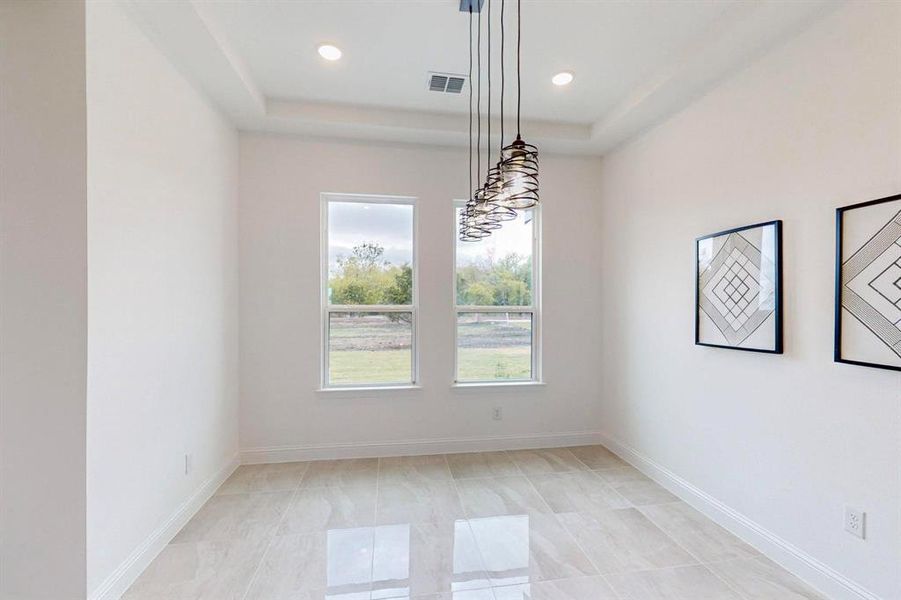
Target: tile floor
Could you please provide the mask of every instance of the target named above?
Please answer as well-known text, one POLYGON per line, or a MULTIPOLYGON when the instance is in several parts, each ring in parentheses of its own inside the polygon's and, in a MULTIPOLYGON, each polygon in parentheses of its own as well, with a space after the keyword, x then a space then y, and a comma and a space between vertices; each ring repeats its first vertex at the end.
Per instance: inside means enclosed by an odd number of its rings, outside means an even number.
POLYGON ((124 596, 129 600, 764 600, 821 599, 816 592, 600 446, 587 447, 241 466, 153 562, 124 596))

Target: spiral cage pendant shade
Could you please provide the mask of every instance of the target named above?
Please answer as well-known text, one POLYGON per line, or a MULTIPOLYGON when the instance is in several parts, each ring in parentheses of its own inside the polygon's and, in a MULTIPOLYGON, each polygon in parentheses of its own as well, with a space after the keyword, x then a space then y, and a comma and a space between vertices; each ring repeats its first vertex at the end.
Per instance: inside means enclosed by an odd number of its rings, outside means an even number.
POLYGON ((517 137, 512 143, 502 148, 500 168, 503 192, 499 195, 498 204, 506 208, 517 210, 532 208, 539 203, 539 182, 538 178, 539 168, 537 147, 524 141, 521 135, 521 0, 517 1, 517 137))
POLYGON ((486 218, 490 221, 498 223, 516 219, 516 212, 510 208, 502 205, 501 201, 503 197, 503 182, 499 165, 488 170, 484 196, 486 199, 485 211, 486 218))
POLYGON ((516 139, 510 144, 504 147, 501 154, 501 168, 502 190, 497 202, 502 207, 515 210, 521 210, 535 207, 539 202, 539 182, 538 178, 539 168, 537 147, 522 140, 518 134, 516 139))
POLYGON ((472 202, 471 200, 461 212, 460 229, 460 241, 478 241, 490 235, 490 230, 480 227, 476 223, 477 218, 474 215, 470 205, 472 202))
POLYGON ((484 187, 473 191, 472 197, 461 210, 460 221, 460 241, 477 241, 489 236, 491 232, 501 227, 497 221, 490 219, 487 215, 496 208, 485 201, 484 187))
POLYGON ((500 228, 500 220, 492 216, 496 213, 497 207, 491 200, 491 194, 487 184, 474 192, 474 219, 473 223, 475 226, 489 231, 489 232, 500 228))

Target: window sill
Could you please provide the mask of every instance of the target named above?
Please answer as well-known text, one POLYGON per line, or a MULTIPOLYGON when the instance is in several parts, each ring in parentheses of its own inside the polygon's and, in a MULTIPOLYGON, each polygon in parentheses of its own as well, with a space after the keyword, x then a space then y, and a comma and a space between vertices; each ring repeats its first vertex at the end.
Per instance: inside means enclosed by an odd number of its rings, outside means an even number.
POLYGON ((317 393, 334 393, 365 392, 367 393, 381 391, 399 391, 418 390, 422 389, 422 385, 412 385, 375 386, 345 387, 326 387, 316 389, 317 393))
POLYGON ((497 388, 541 387, 547 384, 543 381, 512 381, 510 382, 484 382, 462 383, 454 383, 450 386, 454 389, 474 389, 497 388))

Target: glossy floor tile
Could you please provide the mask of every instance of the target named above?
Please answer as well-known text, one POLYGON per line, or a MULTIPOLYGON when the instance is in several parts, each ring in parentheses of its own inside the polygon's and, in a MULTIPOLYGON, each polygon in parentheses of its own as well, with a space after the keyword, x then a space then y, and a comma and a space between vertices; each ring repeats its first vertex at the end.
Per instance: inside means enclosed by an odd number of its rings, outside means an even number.
POLYGON ((615 573, 694 564, 699 562, 635 508, 628 508, 584 513, 569 513, 560 516, 561 520, 602 574, 615 573))
POLYGON ((597 574, 596 570, 575 541, 553 515, 546 514, 520 515, 510 515, 471 519, 470 523, 479 549, 483 557, 492 585, 500 586, 597 574))
POLYGON ((697 565, 685 567, 669 568, 612 575, 607 578, 616 593, 624 600, 743 600, 736 592, 704 566, 697 565))
POLYGON ((491 589, 481 589, 479 590, 470 590, 458 592, 429 595, 425 596, 407 597, 398 598, 398 600, 495 600, 495 596, 491 589))
POLYGON ((378 458, 367 458, 365 459, 347 459, 316 461, 310 463, 301 481, 300 488, 342 485, 375 485, 378 477, 378 458))
POLYGON ((597 471, 613 488, 634 505, 639 506, 675 502, 679 499, 633 467, 628 467, 605 469, 597 471))
POLYGON ((710 569, 748 600, 822 600, 826 599, 799 579, 764 557, 759 556, 754 558, 738 559, 710 565, 710 569))
POLYGON ((496 600, 619 600, 615 593, 603 577, 593 576, 510 586, 498 587, 494 589, 496 600))
POLYGON ((291 600, 300 594, 315 595, 325 591, 327 597, 355 594, 369 593, 371 589, 372 558, 374 538, 373 527, 336 529, 307 534, 274 537, 268 548, 246 598, 256 600, 291 600))
POLYGON ((640 511, 685 549, 703 562, 717 562, 730 559, 752 557, 758 554, 754 549, 694 509, 682 502, 675 502, 641 507, 640 511))
POLYGON ((473 453, 449 454, 446 458, 453 476, 456 479, 514 476, 522 474, 506 452, 477 452, 473 453))
POLYGON ((816 592, 600 446, 372 459, 349 459, 240 467, 193 517, 127 591, 127 600, 822 600, 816 592))
POLYGON ((208 501, 174 538, 172 542, 226 541, 267 538, 273 535, 292 499, 293 492, 272 492, 274 493, 216 495, 208 501))
POLYGON ((545 501, 555 513, 562 513, 620 508, 627 508, 632 505, 596 473, 589 471, 580 471, 576 472, 530 476, 529 480, 545 501))
POLYGON ((380 485, 378 491, 378 503, 376 520, 378 524, 444 522, 451 522, 464 517, 464 510, 455 486, 452 482, 437 482, 424 484, 406 484, 380 485))
POLYGON ((259 539, 251 541, 178 543, 169 544, 136 581, 124 596, 122 600, 191 600, 203 598, 220 598, 224 600, 241 600, 254 574, 266 548, 268 540, 259 539))
POLYGON ((419 595, 487 588, 490 584, 483 560, 468 521, 461 519, 434 523, 389 525, 376 527, 374 533, 373 573, 372 578, 373 598, 393 598, 404 595, 419 595))
POLYGON ((303 475, 308 467, 308 463, 302 462, 285 463, 256 465, 243 465, 238 467, 232 475, 218 490, 216 494, 248 493, 261 492, 292 491, 297 488, 303 475))
POLYGON ((563 448, 553 449, 523 450, 508 452, 510 457, 523 474, 531 475, 588 470, 587 466, 579 460, 569 449, 563 448))
POLYGON ((569 449, 577 459, 589 468, 593 470, 629 466, 625 462, 605 447, 600 445, 594 445, 592 446, 582 446, 570 448, 569 449))
POLYGON ((447 482, 452 480, 451 472, 447 460, 444 455, 429 455, 427 456, 411 456, 384 458, 379 459, 378 474, 380 484, 447 482))
POLYGON ((367 485, 350 485, 303 488, 297 491, 291 504, 285 513, 277 532, 278 535, 309 533, 326 529, 349 528, 374 525, 376 512, 376 487, 367 485))
POLYGON ((457 480, 457 488, 462 500, 467 516, 472 517, 483 517, 503 515, 542 513, 550 513, 551 509, 535 489, 531 482, 524 476, 457 480))

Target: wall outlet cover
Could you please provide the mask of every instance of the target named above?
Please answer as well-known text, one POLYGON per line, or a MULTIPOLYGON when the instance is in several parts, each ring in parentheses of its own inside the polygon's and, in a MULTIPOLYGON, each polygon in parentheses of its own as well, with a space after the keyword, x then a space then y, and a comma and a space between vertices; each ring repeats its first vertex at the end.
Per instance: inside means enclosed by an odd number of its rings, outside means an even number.
POLYGON ((845 531, 865 540, 866 514, 864 511, 847 506, 845 507, 844 524, 845 531))

